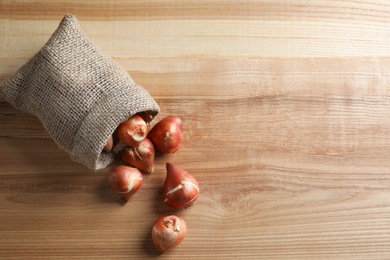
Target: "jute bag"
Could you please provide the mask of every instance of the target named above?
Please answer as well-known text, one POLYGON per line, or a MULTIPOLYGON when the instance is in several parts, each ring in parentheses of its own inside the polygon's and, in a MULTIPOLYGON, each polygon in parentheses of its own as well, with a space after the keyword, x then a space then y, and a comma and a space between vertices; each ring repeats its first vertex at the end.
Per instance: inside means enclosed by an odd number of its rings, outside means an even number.
POLYGON ((11 104, 15 107, 38 117, 49 134, 58 146, 70 154, 72 160, 83 164, 89 168, 97 170, 105 167, 115 159, 115 152, 101 152, 109 137, 120 123, 138 112, 147 112, 154 118, 159 112, 159 107, 146 90, 135 83, 124 69, 112 59, 106 55, 94 44, 87 37, 82 30, 76 18, 72 15, 66 15, 48 41, 32 59, 18 70, 14 76, 0 84, 0 94, 11 104))

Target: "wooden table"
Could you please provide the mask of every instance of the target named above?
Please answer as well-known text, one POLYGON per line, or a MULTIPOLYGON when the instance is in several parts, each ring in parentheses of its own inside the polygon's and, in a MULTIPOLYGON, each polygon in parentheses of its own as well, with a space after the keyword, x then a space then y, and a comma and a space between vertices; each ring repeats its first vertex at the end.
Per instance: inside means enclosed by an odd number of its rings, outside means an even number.
POLYGON ((43 46, 66 13, 75 13, 89 38, 125 68, 137 83, 144 85, 162 108, 157 120, 167 115, 176 114, 184 120, 183 144, 179 153, 156 158, 156 172, 145 176, 143 186, 127 205, 122 206, 107 184, 108 168, 95 172, 75 162, 51 140, 38 119, 14 108, 1 97, 0 107, 0 259, 146 259, 151 258, 174 259, 384 259, 390 256, 390 7, 389 1, 157 1, 17 1, 0 1, 0 81, 10 77, 43 46), (160 194, 167 161, 175 163, 193 174, 200 183, 201 194, 193 208, 179 211, 168 208, 162 201, 160 194), (149 235, 155 218, 163 214, 176 214, 185 219, 188 229, 187 236, 181 245, 163 255, 157 255, 149 235))

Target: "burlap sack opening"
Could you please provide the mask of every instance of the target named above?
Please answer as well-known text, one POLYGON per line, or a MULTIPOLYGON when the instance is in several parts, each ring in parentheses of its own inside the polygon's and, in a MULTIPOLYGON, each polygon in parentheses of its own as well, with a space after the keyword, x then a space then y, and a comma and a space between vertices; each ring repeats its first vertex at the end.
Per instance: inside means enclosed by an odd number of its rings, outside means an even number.
POLYGON ((38 117, 49 134, 58 146, 70 154, 72 160, 83 164, 89 168, 97 170, 105 167, 115 159, 115 152, 108 153, 102 151, 109 137, 120 123, 136 113, 146 111, 154 118, 159 112, 159 106, 144 88, 137 85, 126 71, 112 59, 106 55, 94 44, 87 37, 82 30, 76 18, 72 15, 66 15, 57 29, 38 53, 26 64, 17 71, 11 78, 0 84, 0 91, 3 97, 13 106, 38 117))

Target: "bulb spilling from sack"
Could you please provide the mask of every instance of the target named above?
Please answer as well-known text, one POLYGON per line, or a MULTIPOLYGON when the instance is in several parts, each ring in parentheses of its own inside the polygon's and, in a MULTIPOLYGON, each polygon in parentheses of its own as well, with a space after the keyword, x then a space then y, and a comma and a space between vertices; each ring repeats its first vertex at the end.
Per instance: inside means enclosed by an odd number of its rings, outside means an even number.
POLYGON ((67 152, 73 160, 95 170, 104 168, 112 162, 123 146, 117 147, 109 139, 119 125, 135 114, 142 115, 150 121, 160 112, 159 106, 146 90, 135 83, 125 69, 104 53, 86 36, 75 16, 71 15, 65 15, 58 27, 47 42, 30 61, 23 66, 10 78, 0 84, 0 93, 7 101, 15 107, 38 117, 48 133, 61 149, 67 152))
MULTIPOLYGON (((66 15, 50 38, 34 57, 23 66, 10 78, 0 84, 0 93, 14 107, 38 117, 48 133, 61 149, 67 152, 73 160, 95 170, 105 168, 119 155, 127 165, 118 165, 111 168, 108 178, 110 186, 118 193, 122 201, 127 202, 140 188, 143 180, 142 173, 153 173, 154 167, 155 149, 162 153, 172 154, 178 152, 182 139, 182 119, 176 116, 168 116, 162 119, 151 128, 151 122, 160 112, 159 106, 146 90, 134 82, 128 73, 111 58, 102 52, 83 32, 77 19, 72 15, 66 15)), ((163 201, 167 206, 177 209, 191 207, 199 195, 199 185, 195 178, 185 170, 170 163, 166 164, 167 173, 163 188, 163 201)), ((182 242, 186 233, 185 221, 175 215, 160 217, 153 226, 152 238, 157 250, 161 253, 176 246, 182 242)))

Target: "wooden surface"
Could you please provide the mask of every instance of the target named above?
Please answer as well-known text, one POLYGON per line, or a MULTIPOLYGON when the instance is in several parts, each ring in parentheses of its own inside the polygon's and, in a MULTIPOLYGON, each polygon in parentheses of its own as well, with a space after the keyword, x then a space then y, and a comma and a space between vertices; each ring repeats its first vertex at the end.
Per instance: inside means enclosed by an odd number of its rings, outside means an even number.
POLYGON ((0 1, 0 80, 5 80, 38 51, 58 25, 64 14, 71 12, 77 16, 85 32, 93 41, 127 70, 136 82, 144 86, 158 102, 162 111, 157 120, 166 115, 177 114, 184 119, 183 145, 177 154, 157 158, 155 173, 144 177, 143 186, 127 205, 121 206, 107 184, 107 169, 94 172, 72 161, 48 136, 39 121, 34 117, 16 110, 0 97, 0 259, 321 259, 385 259, 390 257, 390 4, 386 1, 130 1, 11 1, 0 1), (200 183, 201 193, 195 207, 180 211, 171 210, 162 203, 160 193, 165 174, 164 165, 168 160, 190 171, 200 183), (178 248, 159 256, 152 246, 150 234, 152 224, 159 215, 174 213, 184 218, 188 228, 187 236, 178 248))

